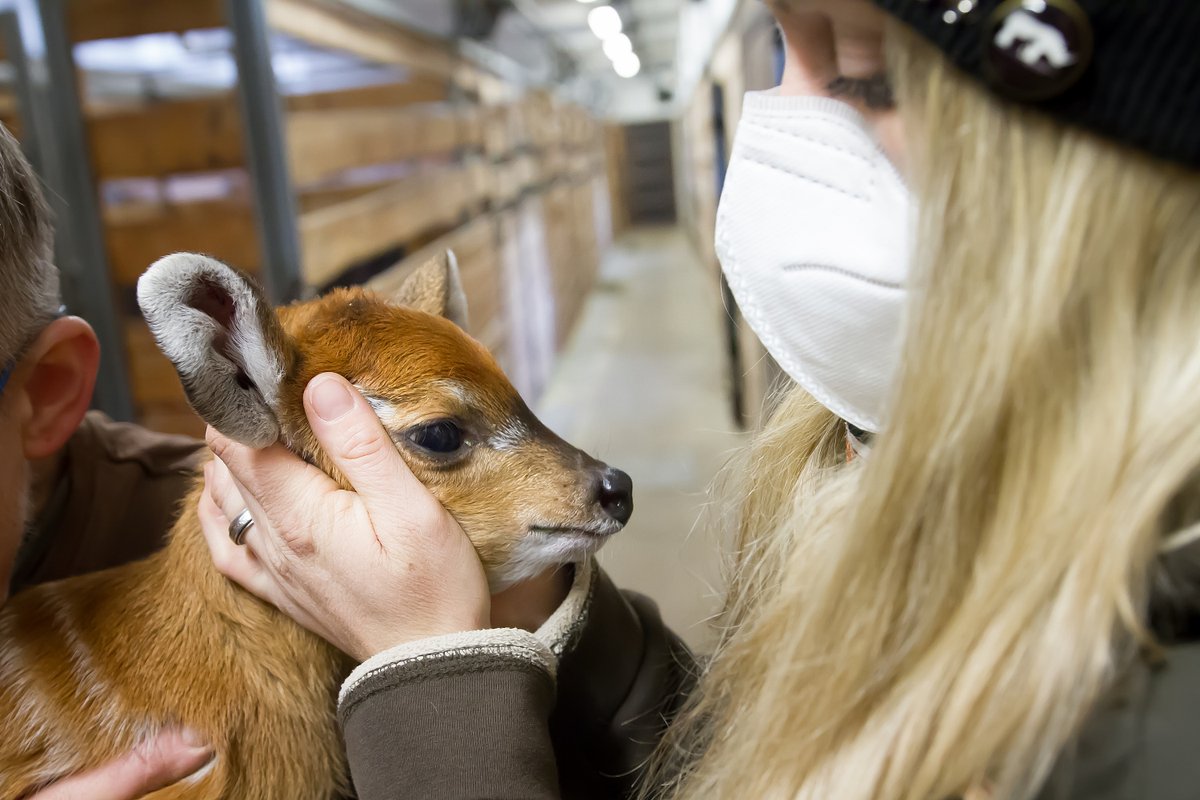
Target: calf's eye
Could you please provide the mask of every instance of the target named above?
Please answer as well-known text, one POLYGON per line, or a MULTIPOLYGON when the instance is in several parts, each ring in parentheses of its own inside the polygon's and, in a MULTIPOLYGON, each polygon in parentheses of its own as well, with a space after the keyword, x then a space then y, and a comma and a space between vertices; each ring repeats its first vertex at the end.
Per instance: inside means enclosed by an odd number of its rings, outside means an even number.
POLYGON ((454 421, 444 420, 412 428, 407 434, 410 441, 417 446, 434 453, 447 454, 455 452, 463 446, 463 434, 461 429, 454 421))

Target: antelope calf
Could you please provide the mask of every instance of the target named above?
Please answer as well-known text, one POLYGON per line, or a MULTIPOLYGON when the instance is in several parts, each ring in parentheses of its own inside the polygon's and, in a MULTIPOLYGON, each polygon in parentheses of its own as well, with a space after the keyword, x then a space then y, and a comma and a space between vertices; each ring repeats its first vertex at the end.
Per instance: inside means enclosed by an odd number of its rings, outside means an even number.
MULTIPOLYGON (((161 348, 176 366, 189 400, 203 419, 230 438, 258 448, 279 441, 345 486, 308 427, 302 404, 303 388, 319 372, 338 372, 356 384, 375 409, 410 467, 462 526, 478 551, 495 590, 557 565, 585 559, 628 520, 632 507, 630 479, 557 438, 533 416, 487 351, 463 331, 465 303, 452 253, 419 267, 404 284, 397 305, 361 289, 339 289, 320 299, 271 310, 258 287, 238 271, 202 255, 176 254, 157 261, 138 282, 138 301, 161 348)), ((336 691, 351 666, 339 652, 217 574, 210 561, 195 510, 201 486, 197 480, 164 550, 139 563, 29 589, 0 610, 0 800, 17 800, 62 776, 102 764, 169 725, 187 725, 206 735, 218 754, 206 771, 153 795, 157 798, 321 799, 336 796, 349 786, 335 719, 336 691)))

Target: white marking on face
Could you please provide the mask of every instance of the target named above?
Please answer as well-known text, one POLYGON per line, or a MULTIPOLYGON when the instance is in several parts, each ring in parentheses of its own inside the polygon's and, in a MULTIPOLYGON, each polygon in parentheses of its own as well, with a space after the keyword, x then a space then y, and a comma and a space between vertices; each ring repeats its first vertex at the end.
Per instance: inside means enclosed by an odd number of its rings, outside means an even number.
POLYGON ((551 568, 570 563, 577 563, 586 559, 599 550, 608 538, 589 534, 569 532, 547 533, 534 531, 526 534, 518 543, 505 565, 489 577, 490 590, 494 593, 531 578, 551 568))
POLYGON ((513 418, 495 430, 488 440, 488 445, 493 449, 501 452, 513 450, 522 445, 528 439, 530 432, 528 428, 521 420, 513 418))
POLYGON ((431 382, 433 386, 444 390, 462 404, 469 406, 478 405, 473 402, 474 398, 473 392, 465 385, 456 381, 443 379, 431 382))
POLYGON ((366 393, 361 385, 355 384, 355 388, 358 389, 382 423, 386 426, 395 420, 398 412, 396 406, 392 403, 377 396, 366 393))

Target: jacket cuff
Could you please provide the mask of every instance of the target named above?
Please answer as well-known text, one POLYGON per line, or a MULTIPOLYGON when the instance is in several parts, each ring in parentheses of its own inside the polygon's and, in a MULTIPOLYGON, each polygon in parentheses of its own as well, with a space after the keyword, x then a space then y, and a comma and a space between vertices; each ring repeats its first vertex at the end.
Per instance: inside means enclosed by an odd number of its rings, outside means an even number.
POLYGON ((586 625, 592 603, 596 583, 595 578, 598 568, 592 558, 574 565, 574 577, 568 594, 559 607, 533 635, 558 659, 573 648, 586 625))
POLYGON ((495 629, 428 638, 385 651, 359 667, 343 686, 337 712, 356 795, 363 800, 385 800, 401 796, 453 800, 488 797, 553 798, 559 796, 553 746, 549 738, 548 719, 554 704, 553 658, 543 644, 528 632, 514 629, 495 629))
POLYGON ((400 645, 372 656, 355 668, 343 683, 338 698, 339 713, 347 715, 358 700, 370 694, 382 684, 390 688, 402 684, 445 675, 482 671, 494 668, 522 668, 545 673, 551 680, 555 676, 556 658, 545 644, 532 634, 514 627, 462 632, 425 638, 400 645))
POLYGON ((574 646, 586 624, 595 585, 596 568, 593 559, 574 565, 575 574, 567 597, 546 622, 534 634, 515 628, 504 628, 470 631, 431 637, 406 643, 374 655, 355 668, 343 683, 339 693, 338 704, 340 713, 348 713, 356 698, 370 694, 377 683, 391 686, 452 673, 456 674, 522 665, 543 672, 552 679, 556 677, 557 659, 574 646))

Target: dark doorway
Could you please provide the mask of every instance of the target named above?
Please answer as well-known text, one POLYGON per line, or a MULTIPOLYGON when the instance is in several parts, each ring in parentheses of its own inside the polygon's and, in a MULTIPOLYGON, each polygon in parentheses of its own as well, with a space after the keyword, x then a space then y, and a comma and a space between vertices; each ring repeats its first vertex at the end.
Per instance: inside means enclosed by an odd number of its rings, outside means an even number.
POLYGON ((626 146, 626 180, 629 217, 632 224, 657 223, 672 223, 677 219, 672 161, 671 129, 669 122, 655 122, 627 126, 625 130, 626 146))

